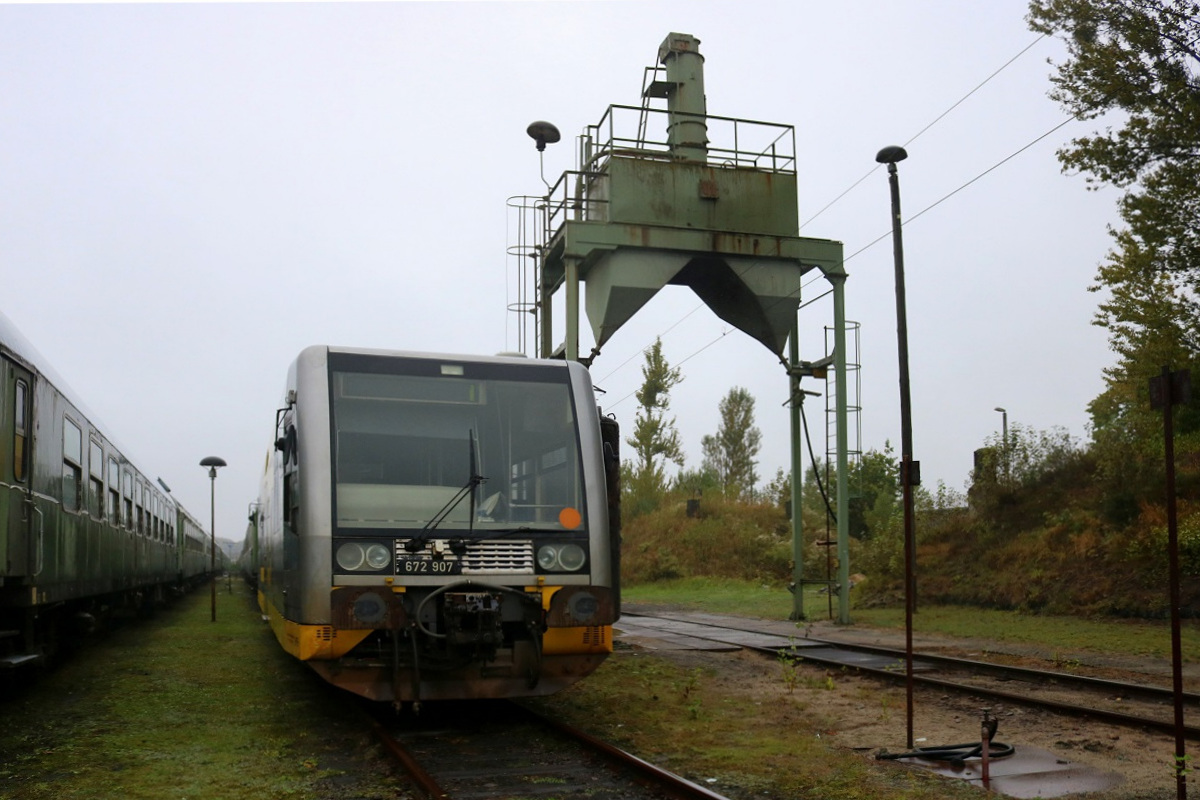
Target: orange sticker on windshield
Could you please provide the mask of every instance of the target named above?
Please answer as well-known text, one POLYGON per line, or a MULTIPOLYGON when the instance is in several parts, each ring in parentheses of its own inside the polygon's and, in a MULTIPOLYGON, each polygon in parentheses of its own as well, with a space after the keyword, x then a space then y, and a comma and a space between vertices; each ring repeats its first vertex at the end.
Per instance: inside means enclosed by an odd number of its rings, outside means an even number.
POLYGON ((558 518, 561 525, 568 530, 574 530, 580 526, 582 519, 579 511, 574 508, 568 507, 561 511, 558 518))

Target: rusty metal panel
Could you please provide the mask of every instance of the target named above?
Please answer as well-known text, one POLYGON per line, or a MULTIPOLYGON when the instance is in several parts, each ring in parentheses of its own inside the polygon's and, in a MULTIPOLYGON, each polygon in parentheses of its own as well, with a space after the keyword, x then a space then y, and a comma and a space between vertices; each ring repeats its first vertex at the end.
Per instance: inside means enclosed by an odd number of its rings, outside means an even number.
POLYGON ((546 618, 547 627, 569 627, 602 626, 611 624, 616 620, 615 599, 614 594, 608 587, 592 586, 575 586, 561 588, 552 596, 546 618))
POLYGON ((399 630, 407 625, 407 614, 400 597, 392 592, 390 588, 381 586, 360 586, 334 589, 331 594, 331 614, 333 627, 337 629, 382 629, 399 630))
POLYGON ((794 238, 798 233, 797 180, 795 174, 696 163, 621 157, 612 157, 604 168, 608 179, 603 188, 608 205, 607 221, 612 223, 685 228, 794 238))

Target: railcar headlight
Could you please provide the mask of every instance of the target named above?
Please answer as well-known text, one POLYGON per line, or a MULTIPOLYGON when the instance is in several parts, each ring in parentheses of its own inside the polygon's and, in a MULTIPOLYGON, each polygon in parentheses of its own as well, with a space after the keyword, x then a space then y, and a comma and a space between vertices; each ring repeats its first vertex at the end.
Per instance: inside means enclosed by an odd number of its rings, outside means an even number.
POLYGON ((560 566, 564 570, 573 572, 581 568, 584 564, 586 560, 586 555, 584 549, 578 545, 574 544, 567 544, 560 548, 558 554, 558 561, 560 566))
POLYGON ((346 571, 354 571, 360 569, 364 562, 365 556, 364 550, 362 546, 356 543, 346 543, 339 546, 336 555, 336 560, 339 567, 346 571))
POLYGON ((540 567, 545 571, 550 571, 554 570, 558 562, 558 552, 556 547, 552 545, 543 545, 538 549, 537 560, 540 567))
POLYGON ((555 545, 549 544, 540 546, 537 553, 538 566, 545 572, 574 572, 583 567, 586 562, 586 552, 581 546, 574 544, 555 545))
POLYGON ((383 569, 391 563, 391 554, 386 547, 375 542, 367 547, 365 553, 365 560, 368 567, 373 570, 378 570, 383 569))

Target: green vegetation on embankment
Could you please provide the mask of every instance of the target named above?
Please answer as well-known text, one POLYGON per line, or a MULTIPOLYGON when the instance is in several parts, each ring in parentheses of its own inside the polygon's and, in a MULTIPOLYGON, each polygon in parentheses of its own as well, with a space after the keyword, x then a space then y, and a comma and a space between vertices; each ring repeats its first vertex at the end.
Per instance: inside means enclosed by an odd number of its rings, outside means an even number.
MULTIPOLYGON (((1063 432, 1035 432, 1015 425, 1010 431, 1008 464, 997 446, 981 448, 979 469, 965 496, 939 485, 936 492, 918 488, 916 522, 918 590, 921 604, 966 606, 1019 613, 1163 620, 1168 614, 1167 512, 1161 473, 1156 478, 1145 453, 1139 483, 1113 482, 1110 459, 1095 445, 1084 449, 1063 432)), ((792 578, 791 530, 782 499, 789 496, 786 479, 780 476, 751 502, 744 491, 730 499, 711 487, 701 496, 684 484, 651 495, 634 481, 627 491, 622 554, 622 579, 628 587, 686 578, 743 581, 779 590, 783 608, 791 608, 783 591, 792 578)), ((902 604, 903 530, 897 460, 891 450, 867 452, 851 471, 849 572, 860 578, 852 597, 856 609, 895 608, 902 604)), ((1177 450, 1177 499, 1183 614, 1200 618, 1200 448, 1194 431, 1177 450)), ((810 470, 803 491, 805 579, 837 577, 836 550, 826 543, 837 534, 810 470)))

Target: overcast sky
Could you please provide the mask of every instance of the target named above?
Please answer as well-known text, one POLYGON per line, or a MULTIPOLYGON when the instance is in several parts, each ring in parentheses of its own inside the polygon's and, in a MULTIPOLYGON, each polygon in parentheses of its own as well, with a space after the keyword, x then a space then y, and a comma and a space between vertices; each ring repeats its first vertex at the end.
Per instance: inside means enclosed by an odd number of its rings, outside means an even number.
MULTIPOLYGON (((1027 30, 1022 0, 966 3, 957 0, 686 2, 433 2, 0 6, 0 258, 6 280, 0 308, 43 353, 145 473, 163 478, 192 513, 207 521, 209 485, 199 459, 218 454, 230 463, 217 480, 217 535, 241 540, 290 363, 303 347, 315 343, 482 354, 515 349, 506 199, 545 191, 527 123, 546 118, 562 129, 565 142, 546 151, 547 177, 575 167, 573 138, 612 104, 639 105, 643 71, 669 31, 700 38, 709 113, 796 125, 801 234, 845 243, 848 317, 861 323, 861 450, 900 442, 893 259, 889 231, 888 177, 873 157, 886 144, 906 144, 910 158, 899 165, 904 216, 909 219, 1050 131, 1066 117, 1046 95, 1061 45, 1027 30), (913 137, 1027 47, 1026 52, 914 141, 913 137), (822 213, 823 208, 869 172, 869 177, 822 213)), ((1072 121, 904 227, 915 451, 927 485, 964 489, 975 449, 1001 427, 997 406, 1007 407, 1010 422, 1086 435, 1086 404, 1102 390, 1102 368, 1111 362, 1104 331, 1089 325, 1099 297, 1087 291, 1110 243, 1117 191, 1088 191, 1082 177, 1062 175, 1054 151, 1093 127, 1072 121)), ((736 384, 754 394, 763 441, 758 471, 765 481, 788 462, 787 380, 773 353, 712 315, 686 287, 668 287, 608 343, 592 369, 607 409, 632 428, 643 349, 661 334, 666 358, 686 376, 671 398, 690 467, 699 466, 701 437, 717 430, 719 400, 736 384)), ((833 309, 827 297, 802 310, 801 357, 820 358, 833 309)), ((807 403, 818 452, 824 451, 824 399, 807 403)), ((828 285, 820 279, 803 290, 808 301, 828 285)))

